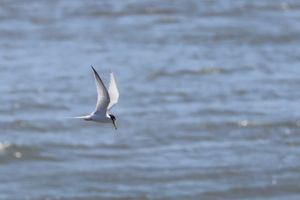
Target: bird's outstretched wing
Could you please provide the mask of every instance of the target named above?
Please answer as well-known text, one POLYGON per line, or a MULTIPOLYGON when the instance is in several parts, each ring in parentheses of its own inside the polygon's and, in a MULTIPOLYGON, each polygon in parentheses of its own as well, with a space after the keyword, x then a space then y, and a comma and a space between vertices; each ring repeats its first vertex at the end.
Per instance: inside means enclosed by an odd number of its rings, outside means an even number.
POLYGON ((110 102, 108 106, 108 110, 110 110, 118 101, 119 96, 119 92, 118 90, 116 81, 113 73, 111 71, 110 76, 110 82, 108 91, 109 95, 110 102))
POLYGON ((95 69, 91 66, 94 73, 95 80, 96 84, 97 92, 97 101, 96 108, 95 112, 106 113, 108 105, 110 101, 109 95, 107 90, 100 77, 95 69))

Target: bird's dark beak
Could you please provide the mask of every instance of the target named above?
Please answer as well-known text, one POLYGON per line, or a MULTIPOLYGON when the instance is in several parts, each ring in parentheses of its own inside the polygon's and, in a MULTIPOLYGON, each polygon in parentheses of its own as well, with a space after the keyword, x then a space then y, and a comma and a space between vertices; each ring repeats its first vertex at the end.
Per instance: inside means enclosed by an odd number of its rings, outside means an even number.
POLYGON ((112 120, 114 128, 117 129, 116 120, 112 120))

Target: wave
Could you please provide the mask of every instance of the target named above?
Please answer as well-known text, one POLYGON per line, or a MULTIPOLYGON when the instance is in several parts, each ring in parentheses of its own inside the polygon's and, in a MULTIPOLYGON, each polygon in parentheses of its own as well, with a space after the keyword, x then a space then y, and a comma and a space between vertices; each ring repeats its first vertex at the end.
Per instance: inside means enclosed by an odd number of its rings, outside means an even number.
POLYGON ((154 80, 158 79, 162 77, 172 77, 193 76, 198 76, 221 74, 230 74, 235 73, 249 71, 254 69, 252 67, 248 67, 240 68, 242 67, 229 69, 222 67, 198 67, 200 68, 186 69, 178 69, 174 71, 170 71, 163 69, 158 70, 151 73, 150 74, 148 77, 149 80, 154 80))
POLYGON ((25 131, 33 132, 37 132, 42 133, 40 132, 57 131, 65 130, 69 129, 69 128, 68 124, 63 121, 59 120, 31 120, 19 119, 15 119, 11 121, 0 121, 0 125, 2 129, 3 130, 16 131, 27 132, 25 131))
POLYGON ((6 142, 0 142, 0 164, 16 161, 23 160, 43 159, 46 159, 46 157, 41 156, 42 149, 36 146, 21 144, 17 144, 6 142))

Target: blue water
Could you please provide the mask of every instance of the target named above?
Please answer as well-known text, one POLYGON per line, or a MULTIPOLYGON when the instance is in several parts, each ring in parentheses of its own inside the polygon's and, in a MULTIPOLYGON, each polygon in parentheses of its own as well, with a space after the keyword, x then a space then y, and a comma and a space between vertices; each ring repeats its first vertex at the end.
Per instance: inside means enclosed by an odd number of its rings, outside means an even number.
POLYGON ((0 200, 26 199, 31 200, 47 199, 62 200, 87 199, 138 199, 265 200, 300 200, 300 113, 299 109, 300 95, 300 48, 300 2, 295 0, 283 1, 276 0, 202 1, 196 0, 150 1, 146 0, 100 1, 34 1, 17 1, 2 0, 0 6, 0 200), (90 113, 94 109, 96 101, 96 91, 90 64, 96 68, 104 81, 108 83, 110 69, 115 73, 120 92, 120 101, 112 111, 117 118, 119 129, 115 131, 111 124, 104 125, 71 119, 71 117, 90 113))

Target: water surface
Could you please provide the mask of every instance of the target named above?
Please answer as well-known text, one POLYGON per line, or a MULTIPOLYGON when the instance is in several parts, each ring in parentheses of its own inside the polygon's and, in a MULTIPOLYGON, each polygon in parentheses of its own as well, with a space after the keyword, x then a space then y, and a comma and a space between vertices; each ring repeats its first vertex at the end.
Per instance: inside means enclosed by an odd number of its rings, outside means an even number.
POLYGON ((300 2, 295 0, 283 1, 275 0, 205 1, 191 0, 157 1, 135 0, 113 1, 104 0, 100 1, 11 1, 5 0, 0 2, 0 172, 0 200, 27 199, 33 200, 44 199, 134 199, 271 200, 298 200, 300 196, 300 114, 299 110, 300 88, 299 69, 300 53, 300 2), (102 125, 74 120, 69 117, 90 113, 95 108, 96 92, 91 67, 92 63, 107 84, 110 69, 115 72, 121 95, 119 104, 113 109, 120 127, 116 132, 111 125, 102 125))

